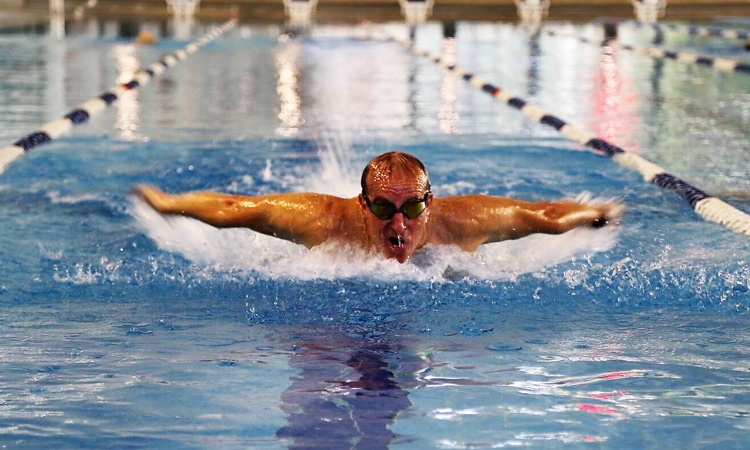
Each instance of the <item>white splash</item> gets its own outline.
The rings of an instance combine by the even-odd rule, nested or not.
[[[52,190],[54,191],[49,191],[46,195],[53,204],[77,204],[82,202],[99,200],[97,199],[101,198],[96,194],[89,193],[76,195],[63,195],[58,191]]]
[[[348,198],[358,195],[360,189],[360,174],[366,162],[359,161],[354,155],[351,149],[351,143],[342,136],[329,134],[318,140],[321,146],[319,153],[321,161],[320,171],[312,174],[302,182],[304,189],[311,192],[316,192]]]

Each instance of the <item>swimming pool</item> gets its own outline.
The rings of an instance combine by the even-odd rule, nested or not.
[[[367,26],[317,26],[308,37],[280,40],[278,27],[242,25],[141,88],[126,93],[108,110],[65,136],[18,159],[0,177],[0,335],[0,440],[9,447],[286,448],[495,448],[504,446],[638,448],[743,448],[750,435],[749,239],[699,218],[682,198],[530,121],[427,60],[417,58],[396,43],[369,39]],[[441,24],[424,24],[415,33],[418,44],[586,129],[648,159],[743,210],[750,211],[750,150],[745,131],[750,120],[750,78],[622,51],[608,52],[572,38],[544,36],[534,43],[512,23],[459,23],[455,42],[443,40]],[[429,167],[435,195],[487,193],[534,200],[582,195],[621,199],[629,209],[621,226],[488,245],[472,256],[445,249],[428,249],[406,265],[364,259],[353,251],[326,248],[310,251],[244,230],[216,230],[190,220],[158,216],[129,195],[134,183],[153,183],[171,192],[199,189],[244,193],[309,190],[354,196],[362,167],[372,156],[394,148],[415,154]],[[9,144],[188,42],[163,35],[156,46],[135,46],[118,37],[116,23],[78,25],[63,42],[40,35],[0,35],[0,138]],[[625,25],[621,41],[730,57],[747,59],[735,43]],[[566,33],[596,33],[597,25],[555,25]],[[408,30],[395,23],[388,30],[404,36]],[[195,37],[210,27],[196,24]]]

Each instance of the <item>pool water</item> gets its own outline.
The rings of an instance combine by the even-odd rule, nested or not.
[[[243,25],[213,42],[69,134],[21,157],[0,178],[0,443],[6,447],[105,448],[266,448],[457,449],[510,447],[683,448],[744,448],[750,436],[750,240],[699,218],[682,198],[644,182],[640,176],[584,149],[393,42],[371,38],[371,26],[316,26],[308,36],[281,39],[279,27]],[[671,173],[741,209],[750,212],[750,145],[745,136],[750,117],[750,77],[588,45],[573,38],[542,36],[534,42],[514,24],[458,22],[456,40],[444,40],[440,23],[421,24],[414,37],[419,45],[562,118],[665,167]],[[486,245],[473,255],[447,248],[428,248],[406,264],[368,260],[352,249],[323,247],[309,250],[246,230],[218,230],[189,219],[160,217],[130,194],[134,184],[152,183],[170,192],[205,189],[247,194],[309,190],[354,197],[362,168],[371,157],[396,148],[415,154],[427,164],[436,196],[482,193],[536,200],[588,196],[622,201],[628,210],[620,226]],[[0,35],[0,138],[10,144],[189,42],[164,33],[155,46],[137,46],[117,34],[116,23],[80,23],[61,41],[45,35]],[[622,25],[621,41],[748,60],[737,43]],[[559,31],[595,36],[599,26],[552,24]],[[406,27],[390,23],[386,30],[406,37]],[[195,24],[194,37],[204,34],[212,24]]]

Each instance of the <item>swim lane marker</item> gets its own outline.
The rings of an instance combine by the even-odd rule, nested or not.
[[[615,40],[608,42],[611,46],[648,55],[658,59],[671,59],[682,63],[704,65],[721,71],[742,73],[750,76],[750,64],[726,58],[715,58],[684,52],[677,52],[660,48],[638,46],[622,44]],[[582,42],[601,46],[603,42],[579,36],[566,33],[560,33],[550,30],[544,30],[544,33],[553,36],[565,37],[577,39]]]
[[[509,93],[502,89],[486,82],[482,78],[467,72],[457,66],[418,47],[411,42],[388,35],[388,39],[402,44],[417,56],[424,57],[452,72],[474,86],[512,107],[517,109],[530,118],[540,123],[553,127],[564,136],[589,148],[605,154],[622,166],[639,172],[646,181],[665,189],[674,191],[687,200],[696,213],[706,220],[720,224],[735,232],[750,236],[750,215],[733,207],[720,199],[709,195],[703,191],[668,173],[661,167],[632,152],[627,152],[588,131],[576,127],[553,115],[549,114],[543,109]]]
[[[73,126],[84,123],[117,100],[119,96],[126,92],[147,84],[152,78],[161,74],[167,69],[175,65],[197,51],[206,44],[222,35],[237,24],[237,19],[232,19],[215,28],[203,36],[184,47],[164,56],[157,62],[148,67],[137,72],[131,81],[117,85],[100,95],[91,99],[72,110],[64,116],[46,124],[36,131],[8,146],[0,149],[0,175],[7,169],[10,164],[27,152],[39,146],[47,143],[67,133]]]
[[[663,24],[657,23],[647,24],[635,21],[626,21],[627,24],[633,24],[637,27],[641,27],[645,28],[650,27],[658,31],[666,29],[686,33],[690,35],[704,37],[721,37],[730,40],[746,40],[750,39],[750,32],[741,30],[724,29],[716,27],[703,27],[695,25],[686,25],[667,23]]]

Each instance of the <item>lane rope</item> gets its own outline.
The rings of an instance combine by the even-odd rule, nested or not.
[[[620,165],[640,173],[646,181],[667,190],[675,191],[689,203],[695,212],[705,220],[720,224],[735,232],[750,236],[750,215],[705,192],[670,174],[663,168],[632,152],[628,152],[586,130],[576,127],[557,117],[547,113],[544,109],[487,82],[479,76],[469,73],[457,66],[416,46],[413,42],[385,34],[388,40],[398,42],[418,56],[426,58],[457,75],[473,86],[514,108],[519,110],[528,117],[540,123],[554,128],[564,136],[584,146],[610,157]]]
[[[0,149],[0,174],[6,171],[10,164],[32,149],[47,143],[67,133],[72,127],[86,122],[93,116],[104,110],[114,102],[124,93],[145,85],[154,77],[160,75],[169,68],[175,65],[197,51],[206,44],[224,34],[238,23],[237,19],[232,19],[213,29],[201,37],[182,48],[164,56],[157,62],[135,73],[131,81],[116,85],[100,95],[91,99],[72,110],[64,116],[47,123],[36,131],[10,145]]]
[[[688,64],[696,64],[710,67],[720,71],[731,72],[735,72],[750,75],[750,64],[726,58],[713,57],[703,56],[685,52],[678,52],[655,47],[647,47],[624,44],[619,43],[617,40],[605,41],[607,40],[596,40],[566,33],[558,33],[552,30],[544,30],[544,33],[552,36],[573,38],[585,43],[597,45],[601,45],[605,42],[613,47],[644,54],[659,59],[669,59]]]
[[[725,29],[717,27],[705,27],[694,25],[687,25],[671,23],[657,23],[647,24],[636,21],[626,21],[625,24],[632,24],[640,28],[644,28],[651,27],[657,31],[661,31],[666,30],[682,32],[693,36],[706,37],[719,37],[730,40],[746,40],[750,39],[750,31],[729,29]]]

